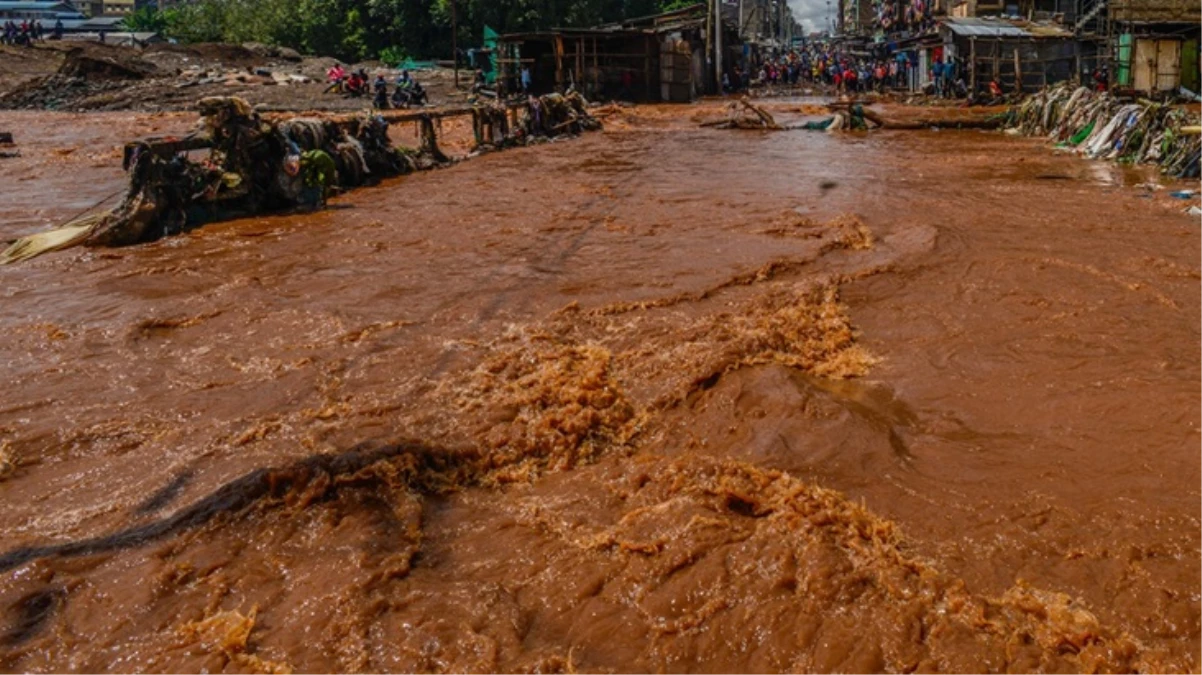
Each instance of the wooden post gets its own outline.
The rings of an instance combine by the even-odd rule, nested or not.
[[[601,77],[599,66],[598,53],[597,38],[593,37],[593,56],[594,78],[594,87],[593,98],[600,98],[601,94],[601,85],[600,81]]]
[[[1080,46],[1081,42],[1078,38],[1073,41],[1074,51],[1074,74],[1072,80],[1073,83],[1079,86],[1083,81],[1081,74],[1081,51]]]
[[[992,69],[992,74],[993,80],[998,82],[999,87],[1001,83],[1000,76],[1000,54],[1001,42],[996,40],[992,42],[992,49],[991,49],[993,58]]]
[[[1154,94],[1159,91],[1160,74],[1159,69],[1159,59],[1160,45],[1161,41],[1159,39],[1155,40],[1151,40],[1153,57],[1152,64],[1150,82],[1150,89],[1148,94]]]
[[[1016,83],[1015,84],[1015,92],[1021,94],[1023,91],[1023,81],[1022,77],[1020,56],[1018,47],[1016,46],[1013,53]]]
[[[563,66],[564,46],[562,36],[557,35],[554,39],[553,48],[555,57],[556,73],[556,90],[563,91]]]
[[[584,42],[584,38],[582,37],[578,39],[576,51],[575,83],[577,87],[583,89],[584,83],[583,70]]]
[[[651,68],[651,64],[653,56],[653,38],[649,36],[645,38],[644,53],[644,72],[645,100],[648,102],[652,101]]]
[[[976,81],[976,65],[977,61],[976,40],[976,36],[970,37],[969,84],[970,97],[975,96],[977,92]]]

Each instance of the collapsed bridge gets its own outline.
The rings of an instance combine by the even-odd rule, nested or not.
[[[206,223],[256,214],[319,207],[331,193],[370,184],[385,178],[446,166],[456,161],[439,150],[436,124],[444,118],[472,116],[475,151],[484,152],[600,129],[600,122],[589,113],[586,101],[577,93],[532,97],[521,103],[484,105],[459,109],[350,115],[279,118],[254,110],[245,100],[234,97],[212,97],[200,100],[200,130],[183,138],[147,138],[125,145],[123,167],[130,179],[121,202],[109,210],[77,218],[60,227],[18,239],[0,253],[0,264],[9,264],[75,246],[122,246],[148,242],[194,229]],[[421,141],[417,148],[394,146],[389,135],[389,125],[416,123]],[[191,159],[189,152],[208,150],[205,159]]]

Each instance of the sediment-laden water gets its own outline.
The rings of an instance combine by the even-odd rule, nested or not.
[[[401,178],[335,199],[327,211],[231,221],[134,249],[76,249],[0,270],[0,461],[0,668],[7,671],[808,671],[1197,670],[1200,642],[1199,227],[1164,198],[1146,199],[1126,171],[1052,154],[1036,141],[980,132],[740,133],[696,128],[712,107],[628,109],[610,117],[605,133],[472,159],[449,169]],[[0,114],[0,125],[17,131],[25,156],[1,162],[0,238],[11,238],[65,219],[123,187],[118,143],[133,136],[186,130],[191,116]],[[782,119],[801,110],[787,101],[773,106]]]

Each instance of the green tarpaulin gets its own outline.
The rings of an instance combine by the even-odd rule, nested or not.
[[[1130,33],[1120,35],[1117,58],[1117,68],[1116,79],[1118,86],[1130,86],[1131,82],[1131,73],[1132,51],[1133,39]]]
[[[490,52],[489,60],[490,66],[484,73],[486,82],[489,86],[495,84],[497,72],[497,54],[496,52],[499,38],[499,34],[489,26],[485,25],[483,29],[483,47]]]

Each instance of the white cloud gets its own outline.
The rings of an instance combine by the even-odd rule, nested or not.
[[[828,26],[828,20],[833,21],[838,8],[838,0],[830,0],[829,7],[826,0],[789,0],[789,4],[795,19],[803,25],[807,32],[825,30]]]

